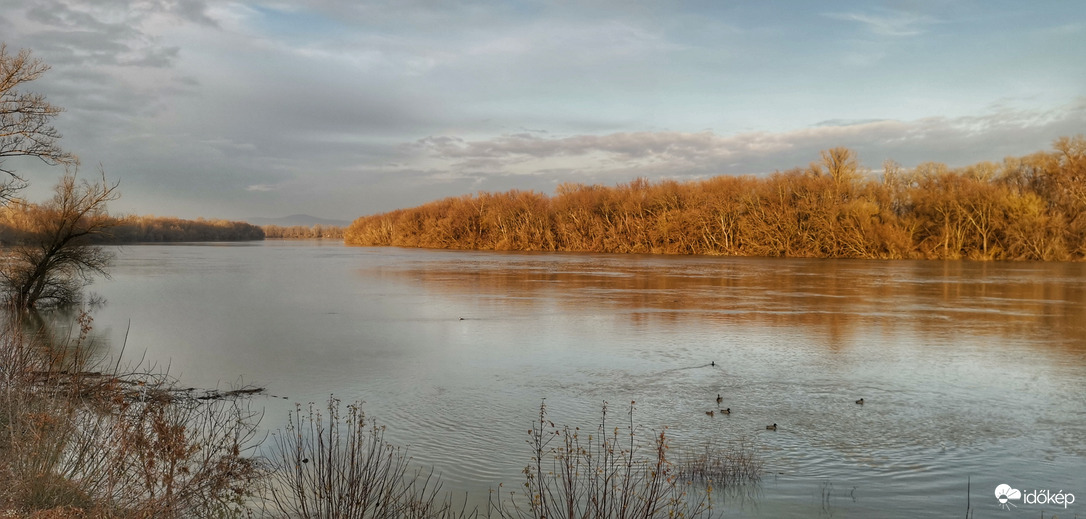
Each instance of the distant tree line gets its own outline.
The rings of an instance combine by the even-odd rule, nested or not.
[[[554,197],[532,191],[483,192],[435,201],[418,207],[361,217],[345,230],[346,244],[461,249],[859,258],[914,258],[1004,260],[1081,260],[1086,258],[1086,137],[1056,139],[1053,151],[956,168],[929,161],[909,171],[888,160],[881,175],[866,174],[859,166],[855,153],[845,147],[823,151],[818,162],[765,177],[723,176],[690,182],[637,180],[612,187],[566,183],[559,186]]]
[[[318,224],[311,226],[296,225],[292,226],[266,225],[262,227],[266,239],[343,239],[344,235],[344,228],[339,226]]]
[[[158,217],[150,216],[127,216],[120,218],[116,227],[110,231],[109,241],[124,243],[151,242],[237,241],[263,240],[265,236],[261,228],[246,222],[198,218],[194,221],[172,217]]]
[[[109,222],[100,226],[101,230],[87,237],[91,242],[98,243],[183,242],[204,241],[244,241],[264,239],[263,231],[258,227],[244,222],[200,219],[188,220],[172,217],[140,216],[126,216],[113,219],[99,214],[96,219]],[[0,244],[7,245],[22,244],[38,236],[44,212],[48,209],[45,205],[17,202],[0,208]]]

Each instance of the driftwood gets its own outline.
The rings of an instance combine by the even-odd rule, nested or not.
[[[94,371],[74,372],[64,371],[35,371],[29,373],[32,381],[41,387],[55,391],[64,390],[81,397],[120,397],[132,401],[203,401],[222,400],[259,394],[265,391],[264,387],[246,386],[229,390],[201,390],[193,387],[183,388],[174,386],[172,380],[165,377],[148,374],[132,374],[116,375]]]
[[[253,386],[247,386],[242,388],[226,391],[212,390],[206,391],[204,395],[196,397],[199,400],[210,400],[230,398],[234,397],[257,394],[263,392],[264,388]]]

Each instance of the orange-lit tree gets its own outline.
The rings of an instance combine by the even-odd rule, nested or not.
[[[107,251],[93,244],[92,240],[108,231],[117,222],[106,213],[106,204],[118,197],[117,184],[108,184],[104,176],[98,182],[78,181],[74,172],[65,175],[54,189],[54,196],[46,203],[34,204],[18,201],[13,203],[15,212],[24,220],[17,246],[11,248],[9,259],[0,269],[0,283],[10,304],[19,311],[49,306],[63,306],[79,301],[83,287],[96,275],[108,275],[106,270],[112,257]]]

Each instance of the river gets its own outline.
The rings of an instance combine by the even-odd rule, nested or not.
[[[281,428],[295,403],[326,402],[330,394],[346,401],[363,401],[366,414],[389,428],[385,439],[406,447],[417,465],[435,468],[448,491],[482,497],[499,483],[518,487],[530,455],[526,434],[544,400],[555,423],[594,429],[606,401],[610,420],[624,420],[631,401],[636,424],[646,437],[666,426],[675,452],[712,443],[723,446],[742,441],[756,449],[766,468],[761,483],[723,501],[724,517],[909,517],[965,513],[968,499],[977,517],[1039,517],[1042,512],[1086,515],[1086,323],[1086,264],[828,260],[448,251],[346,247],[329,241],[269,241],[245,243],[119,246],[111,277],[88,287],[107,301],[93,311],[95,330],[105,352],[128,363],[148,362],[193,386],[224,388],[245,383],[267,387],[267,394],[255,397],[266,431]],[[1078,502],[1067,507],[1021,503],[1009,513],[1001,509],[992,492],[999,485],[1076,494]],[[709,417],[719,393],[732,414]]]

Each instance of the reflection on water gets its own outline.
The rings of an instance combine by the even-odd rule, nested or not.
[[[0,325],[7,334],[10,326],[24,337],[30,345],[48,353],[43,359],[47,359],[48,365],[42,365],[40,369],[53,371],[76,372],[92,369],[100,369],[110,356],[110,337],[101,330],[94,327],[92,313],[94,309],[67,308],[46,312],[32,312],[19,316],[5,311],[0,314]]]
[[[876,325],[891,334],[900,329],[930,338],[966,333],[998,337],[1020,333],[1038,342],[1082,351],[1086,346],[1086,304],[1086,271],[1083,264],[996,264],[980,262],[954,262],[685,258],[638,256],[495,254],[434,263],[423,260],[416,263],[360,269],[359,275],[397,277],[426,285],[435,293],[485,295],[501,303],[537,307],[550,302],[575,307],[603,305],[615,311],[626,311],[632,325],[662,325],[685,322],[692,318],[726,323],[736,320],[770,326],[808,326],[833,349],[855,339],[856,330]]]
[[[967,480],[979,516],[997,508],[991,492],[1000,483],[1081,493],[1086,503],[1086,412],[1081,400],[1086,391],[1086,265],[947,262],[801,260],[460,252],[346,247],[308,242],[268,242],[233,246],[129,246],[119,250],[113,278],[93,287],[110,302],[94,314],[98,328],[117,348],[131,320],[126,359],[145,355],[192,385],[228,384],[242,378],[289,399],[265,397],[265,427],[280,428],[293,402],[323,401],[331,393],[346,400],[363,399],[369,415],[389,426],[388,440],[408,446],[417,462],[437,467],[448,489],[481,495],[499,482],[516,486],[529,457],[526,432],[544,397],[555,422],[594,428],[604,401],[617,410],[636,400],[635,419],[647,432],[665,427],[677,450],[713,443],[752,442],[764,456],[768,475],[759,487],[736,492],[726,501],[726,517],[770,517],[832,513],[836,517],[909,517],[965,508]],[[719,392],[733,414],[707,416]]]

